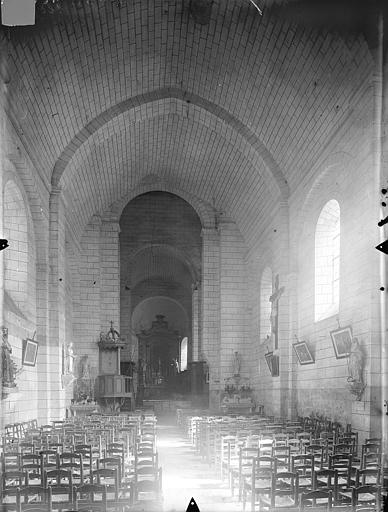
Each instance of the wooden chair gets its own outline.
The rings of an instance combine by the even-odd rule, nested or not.
[[[73,500],[72,492],[73,490],[73,479],[71,470],[59,469],[52,469],[44,472],[44,479],[46,487],[50,487],[52,493],[53,501],[62,501],[66,503]]]
[[[272,476],[277,470],[277,461],[275,458],[267,456],[261,456],[253,458],[252,465],[250,478],[247,476],[243,476],[243,487],[242,491],[243,503],[243,509],[245,510],[247,495],[250,494],[251,511],[253,512],[258,498],[262,495],[270,496],[272,481]]]
[[[121,482],[119,482],[118,473],[118,468],[100,468],[93,471],[93,482],[95,482],[99,485],[104,485],[106,490],[108,500],[112,500],[117,501],[119,497],[120,486]]]
[[[291,472],[298,474],[299,478],[298,484],[300,489],[309,490],[313,490],[314,459],[314,455],[306,454],[292,456],[291,463]]]
[[[311,439],[312,437],[311,432],[301,431],[303,432],[296,432],[296,438],[299,439],[301,446],[302,451],[305,445],[311,444]]]
[[[313,490],[331,490],[334,504],[337,504],[338,500],[338,471],[333,469],[323,469],[314,472],[313,483]]]
[[[353,487],[352,492],[352,502],[353,512],[359,511],[359,508],[364,507],[370,505],[375,507],[377,511],[381,511],[381,487],[372,485],[364,485],[366,486]]]
[[[92,448],[91,444],[79,444],[74,446],[73,452],[82,456],[83,468],[83,473],[85,477],[89,477],[92,484],[92,473],[95,466],[92,452]]]
[[[281,471],[291,471],[291,451],[290,446],[272,446],[272,452],[271,456],[277,459],[277,469]]]
[[[329,456],[329,469],[336,469],[338,472],[338,484],[340,488],[349,488],[351,484],[352,468],[352,454],[337,453]]]
[[[354,483],[355,487],[358,487],[368,485],[374,485],[376,486],[381,485],[381,468],[369,468],[371,467],[363,469],[356,469],[356,475],[353,483],[352,479],[352,484]]]
[[[162,491],[161,481],[152,479],[145,479],[134,482],[132,489],[133,493],[131,497],[131,510],[137,508],[142,507],[143,510],[150,510],[156,507],[162,508],[162,504],[163,500]]]
[[[20,454],[21,453],[15,452],[6,451],[1,454],[1,464],[2,472],[12,471],[16,471],[20,470]]]
[[[267,433],[267,435],[266,436],[262,438],[259,442],[259,456],[272,456],[272,449],[274,445],[275,444],[274,439],[270,438]]]
[[[362,456],[360,469],[370,468],[381,468],[381,466],[382,456],[381,451],[375,452],[369,451],[371,452],[365,452]]]
[[[270,497],[266,494],[262,494],[259,499],[260,503],[260,512],[264,507],[272,512],[280,510],[286,511],[295,510],[298,508],[299,491],[299,477],[297,473],[289,472],[281,472],[272,474],[271,490]]]
[[[301,454],[301,445],[300,440],[295,437],[289,437],[288,441],[287,443],[290,448],[291,455],[297,455]]]
[[[352,442],[348,443],[344,442],[345,443],[338,443],[334,445],[333,446],[333,452],[334,454],[339,453],[344,453],[351,454],[353,457],[354,451],[354,445]]]
[[[81,453],[69,452],[64,452],[59,454],[59,458],[58,469],[72,470],[73,485],[82,485],[87,482],[85,482],[85,477],[83,467],[83,459]]]
[[[287,446],[289,436],[285,433],[276,433],[274,436],[274,442],[275,446]]]
[[[306,493],[302,493],[300,499],[300,511],[303,511],[307,508],[310,512],[317,510],[322,511],[322,509],[327,510],[332,510],[332,492],[329,488],[329,490],[316,490],[310,491]]]
[[[52,493],[50,487],[46,488],[47,487],[32,486],[34,487],[27,487],[23,489],[18,489],[17,498],[17,505],[16,512],[52,512]]]
[[[324,462],[327,460],[327,456],[326,452],[325,447],[319,444],[308,444],[310,445],[305,445],[305,453],[314,456],[314,469],[317,470],[323,469]]]
[[[6,496],[9,501],[16,501],[12,497],[14,498],[17,493],[17,489],[21,489],[25,487],[28,483],[27,477],[27,473],[22,471],[18,471],[7,471],[2,474],[1,487],[1,497],[2,501]]]
[[[91,484],[86,484],[73,490],[74,501],[74,505],[73,510],[79,512],[108,512],[107,503],[107,491],[105,485]]]
[[[58,453],[56,450],[44,449],[39,451],[40,460],[41,466],[41,473],[43,474],[45,470],[48,470],[57,468],[59,463],[58,462]]]
[[[242,497],[243,483],[243,479],[247,476],[251,475],[252,469],[253,459],[258,456],[258,447],[248,447],[240,446],[239,450],[239,454],[238,467],[231,467],[229,470],[229,480],[232,496],[234,496],[234,485],[236,478],[238,481],[238,494],[240,500]]]

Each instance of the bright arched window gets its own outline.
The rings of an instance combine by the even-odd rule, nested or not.
[[[339,313],[339,291],[340,269],[340,208],[339,203],[335,200],[331,200],[326,203],[321,212],[316,226],[315,237],[315,322]]]
[[[187,370],[188,347],[188,338],[184,337],[181,342],[180,355],[180,370],[181,372]]]
[[[259,338],[261,343],[264,343],[266,341],[267,337],[271,335],[271,323],[270,319],[271,313],[271,306],[270,297],[272,294],[272,270],[268,267],[266,267],[263,272],[260,285],[260,321]]]

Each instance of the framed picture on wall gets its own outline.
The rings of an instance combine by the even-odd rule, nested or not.
[[[330,332],[330,334],[332,341],[335,353],[337,359],[345,358],[349,356],[350,354],[352,339],[352,330],[350,326],[345,327],[337,329]]]
[[[28,339],[24,340],[23,341],[22,365],[25,366],[35,366],[36,362],[38,347],[38,342],[35,340],[26,338]]]
[[[304,365],[311,364],[315,362],[313,357],[307,344],[305,341],[299,341],[301,342],[294,343],[293,346],[299,362],[299,364]]]
[[[279,358],[277,354],[274,354],[272,351],[265,354],[265,358],[270,372],[272,377],[276,377],[279,376]]]
[[[269,352],[265,354],[265,358],[270,372],[272,376],[272,371],[273,371],[272,367],[273,357],[273,352]]]

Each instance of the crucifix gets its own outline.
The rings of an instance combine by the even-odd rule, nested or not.
[[[277,274],[275,278],[275,284],[272,295],[270,296],[269,301],[272,303],[270,319],[271,321],[271,336],[274,340],[274,350],[278,349],[278,315],[279,317],[278,303],[282,294],[283,294],[285,287],[279,288],[279,275]]]

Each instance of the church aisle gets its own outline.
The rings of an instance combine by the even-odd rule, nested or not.
[[[157,428],[159,463],[163,469],[163,494],[164,498],[163,507],[163,512],[185,512],[189,503],[190,497],[194,498],[201,512],[242,512],[242,505],[236,497],[232,498],[226,480],[222,482],[213,467],[196,455],[194,449],[184,436],[182,431],[173,423],[173,419],[168,423],[161,418]]]

